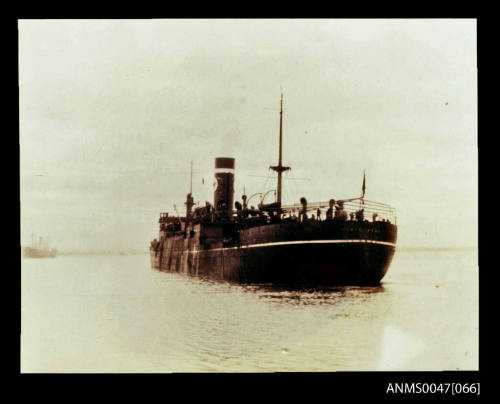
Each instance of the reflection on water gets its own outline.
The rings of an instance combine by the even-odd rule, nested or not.
[[[284,305],[327,305],[340,304],[343,298],[356,296],[357,301],[368,301],[371,299],[368,295],[385,292],[382,285],[378,286],[362,287],[351,286],[333,287],[311,287],[303,288],[299,286],[294,287],[285,285],[281,286],[269,285],[250,285],[242,287],[243,292],[256,294],[259,299],[269,299],[271,304],[277,303]]]
[[[215,372],[378,370],[413,370],[476,369],[478,361],[477,253],[468,251],[443,252],[398,253],[382,285],[375,287],[291,287],[271,285],[240,285],[205,280],[150,270],[147,256],[61,256],[54,260],[24,260],[22,264],[22,370],[26,372]]]

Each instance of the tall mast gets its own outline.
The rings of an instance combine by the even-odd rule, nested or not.
[[[282,107],[283,101],[283,95],[281,92],[280,107],[280,122],[279,141],[279,164],[278,164],[281,168],[282,164],[282,129],[283,111]]]
[[[283,110],[282,105],[283,107],[283,95],[281,92],[280,107],[280,116],[279,139],[279,160],[277,166],[271,166],[270,168],[278,173],[277,196],[277,201],[280,207],[281,206],[282,198],[282,172],[290,170],[290,167],[286,167],[282,165],[282,128]]]
[[[189,193],[192,194],[192,185],[193,169],[193,160],[191,160],[191,164],[190,177],[190,189]]]

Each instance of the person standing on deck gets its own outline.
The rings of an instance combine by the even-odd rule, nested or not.
[[[300,200],[301,205],[302,203],[302,208],[300,212],[299,219],[300,222],[303,222],[306,218],[307,220],[307,202],[306,198],[302,197]]]
[[[332,220],[333,218],[333,208],[335,204],[335,200],[334,199],[330,199],[329,203],[329,207],[326,213],[326,220]]]

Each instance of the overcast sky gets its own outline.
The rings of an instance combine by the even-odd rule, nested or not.
[[[399,246],[477,246],[477,84],[475,20],[365,20],[25,20],[19,21],[20,160],[22,245],[30,241],[32,234],[49,236],[52,244],[60,250],[147,250],[151,238],[156,237],[159,212],[182,207],[189,188],[190,160],[194,161],[193,193],[196,201],[212,201],[214,157],[236,157],[235,200],[240,200],[244,185],[247,195],[273,187],[275,180],[252,176],[274,175],[267,168],[277,162],[280,87],[284,94],[284,164],[292,166],[291,176],[312,180],[284,180],[283,203],[295,203],[304,195],[310,202],[359,196],[364,168],[367,176],[366,198],[390,204],[398,210]]]

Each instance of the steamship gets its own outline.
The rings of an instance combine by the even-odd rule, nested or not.
[[[39,237],[38,242],[39,243],[35,243],[32,234],[32,241],[30,246],[24,246],[22,249],[22,254],[24,258],[52,258],[56,257],[57,250],[54,248],[49,248],[48,243],[43,237]]]
[[[282,174],[291,168],[282,165],[282,144],[283,96],[281,93],[278,165],[269,167],[277,173],[276,200],[265,205],[263,193],[257,209],[248,207],[249,198],[243,194],[240,202],[234,202],[234,158],[220,157],[215,159],[215,174],[216,184],[213,205],[208,202],[203,206],[195,207],[191,186],[185,202],[187,212],[183,217],[160,213],[159,221],[159,237],[150,243],[150,258],[152,268],[162,271],[175,272],[211,279],[242,283],[261,283],[315,285],[377,285],[384,276],[394,256],[397,235],[396,211],[389,205],[365,199],[365,177],[364,173],[361,196],[348,199],[310,203],[303,197],[298,204],[282,205]]]

